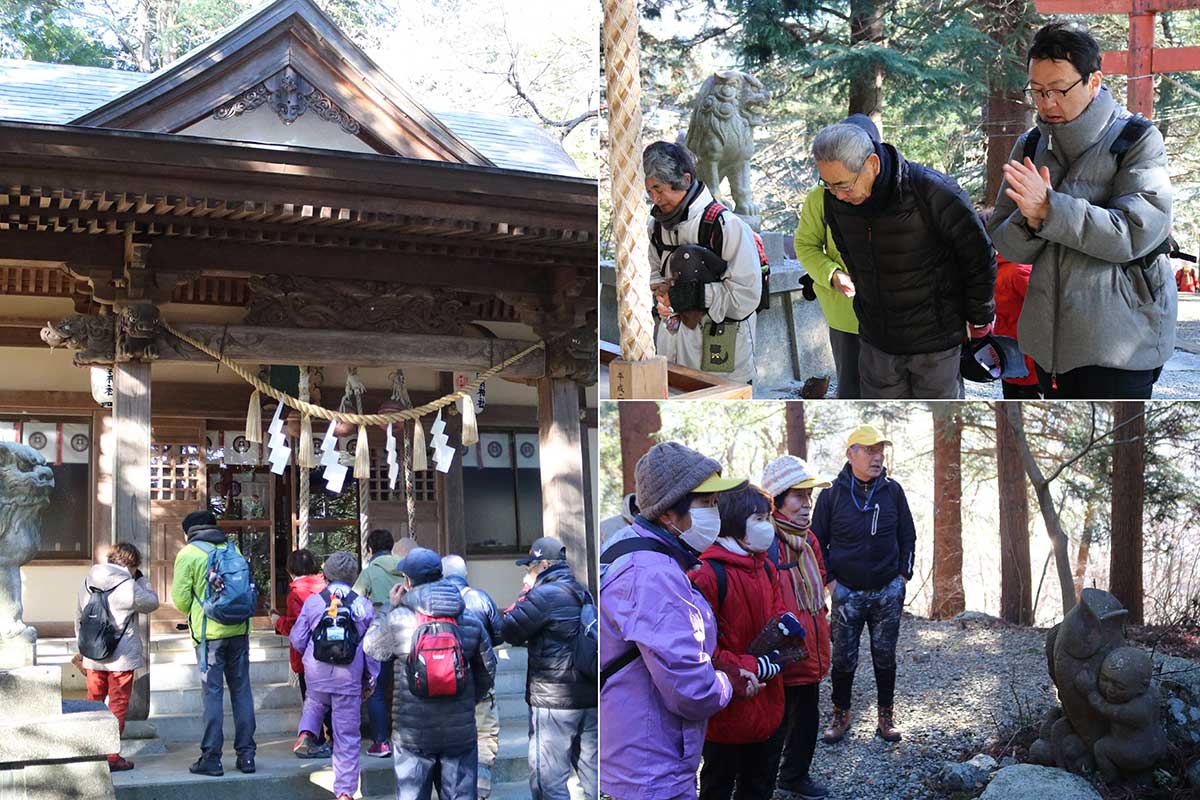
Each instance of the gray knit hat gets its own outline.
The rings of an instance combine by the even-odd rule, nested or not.
[[[731,489],[746,481],[736,479],[709,481],[714,475],[720,475],[721,465],[716,460],[705,456],[677,442],[670,441],[655,445],[640,458],[635,468],[636,499],[641,513],[647,520],[656,520],[660,515],[685,496],[703,486],[705,491],[713,492]]]
[[[359,574],[359,561],[353,554],[343,551],[338,551],[328,556],[323,565],[322,570],[328,582],[338,582],[353,585]]]

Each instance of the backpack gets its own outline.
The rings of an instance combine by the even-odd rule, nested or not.
[[[727,594],[727,576],[726,567],[724,563],[715,559],[708,559],[703,561],[713,569],[716,580],[717,588],[717,606],[713,609],[718,615]],[[769,579],[774,580],[773,564],[769,558],[764,560],[763,567]]]
[[[574,669],[594,682],[598,676],[598,618],[596,605],[590,593],[585,589],[581,597],[574,589],[561,583],[554,583],[550,585],[559,587],[570,594],[572,598],[581,603],[579,622],[574,639],[572,653]]]
[[[80,654],[94,661],[103,661],[111,657],[136,614],[130,614],[124,625],[118,630],[108,602],[109,595],[117,588],[131,579],[127,577],[108,590],[102,590],[84,583],[90,593],[90,597],[81,612],[77,647]]]
[[[448,617],[432,617],[418,612],[419,624],[413,635],[412,646],[406,660],[406,675],[409,689],[414,696],[422,698],[455,697],[460,696],[466,687],[465,661],[456,621]]]
[[[697,235],[698,243],[702,244],[719,256],[722,252],[723,244],[723,232],[721,226],[716,223],[722,213],[729,210],[718,201],[713,200],[706,206],[699,225]],[[759,258],[762,280],[760,302],[755,312],[766,311],[769,307],[769,289],[770,265],[761,236],[751,229]],[[661,259],[663,252],[672,252],[677,246],[666,245],[662,237],[662,227],[660,222],[654,221],[651,241]]]
[[[258,589],[253,582],[248,562],[229,542],[220,547],[208,542],[192,542],[192,544],[208,554],[206,569],[206,589],[204,599],[193,594],[194,601],[202,603],[203,611],[200,640],[201,648],[200,669],[202,673],[207,672],[207,622],[209,618],[223,624],[234,624],[247,623],[257,606]]]
[[[611,564],[624,555],[639,551],[651,551],[674,557],[669,548],[661,542],[647,537],[640,537],[622,540],[608,547],[600,555],[600,564]],[[640,649],[635,645],[611,661],[599,674],[601,691],[610,678],[640,657]],[[601,592],[604,584],[601,580]]]
[[[334,602],[335,596],[327,589],[321,592],[320,596],[326,603],[327,611],[321,618],[314,629],[312,637],[314,658],[321,662],[338,665],[350,664],[354,659],[360,643],[359,632],[352,615],[352,607],[358,596],[353,590],[343,598],[339,598]]]

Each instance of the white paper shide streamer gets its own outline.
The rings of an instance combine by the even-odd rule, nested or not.
[[[268,460],[273,474],[282,475],[290,460],[291,449],[287,435],[284,431],[283,410],[286,404],[279,402],[276,407],[272,420],[268,429],[269,436],[268,445]]]
[[[448,473],[455,453],[455,448],[449,446],[449,439],[445,432],[445,424],[440,409],[431,428],[432,435],[430,445],[433,450],[433,460],[436,468],[439,472]]]

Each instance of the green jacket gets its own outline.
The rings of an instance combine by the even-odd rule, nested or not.
[[[359,576],[352,588],[357,594],[369,598],[377,609],[383,604],[388,602],[388,593],[393,586],[404,578],[404,574],[400,571],[399,566],[401,559],[391,554],[385,554],[373,558]]]
[[[226,533],[214,527],[199,526],[189,529],[187,543],[176,556],[171,594],[174,606],[187,617],[193,642],[199,643],[204,620],[203,603],[207,590],[207,575],[208,553],[192,543],[199,541],[210,543],[219,547],[223,545],[237,549],[235,545],[227,540]],[[206,630],[206,639],[213,640],[248,634],[250,627],[250,621],[230,625],[208,618]]]
[[[824,223],[824,189],[819,185],[809,192],[803,205],[794,239],[796,256],[813,280],[817,298],[831,328],[856,335],[859,331],[858,321],[853,308],[853,301],[832,287],[831,279],[834,271],[840,269],[845,272],[846,268],[834,242],[832,233]]]

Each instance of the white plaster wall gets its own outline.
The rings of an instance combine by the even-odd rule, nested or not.
[[[91,568],[88,564],[71,565],[48,565],[26,566],[21,568],[22,600],[24,611],[23,619],[28,623],[70,621],[74,619],[79,588]]]
[[[335,123],[324,121],[310,109],[288,126],[268,106],[264,105],[227,120],[218,120],[210,116],[180,131],[181,134],[240,141],[304,146],[349,152],[370,153],[376,152],[359,138],[344,131]]]

